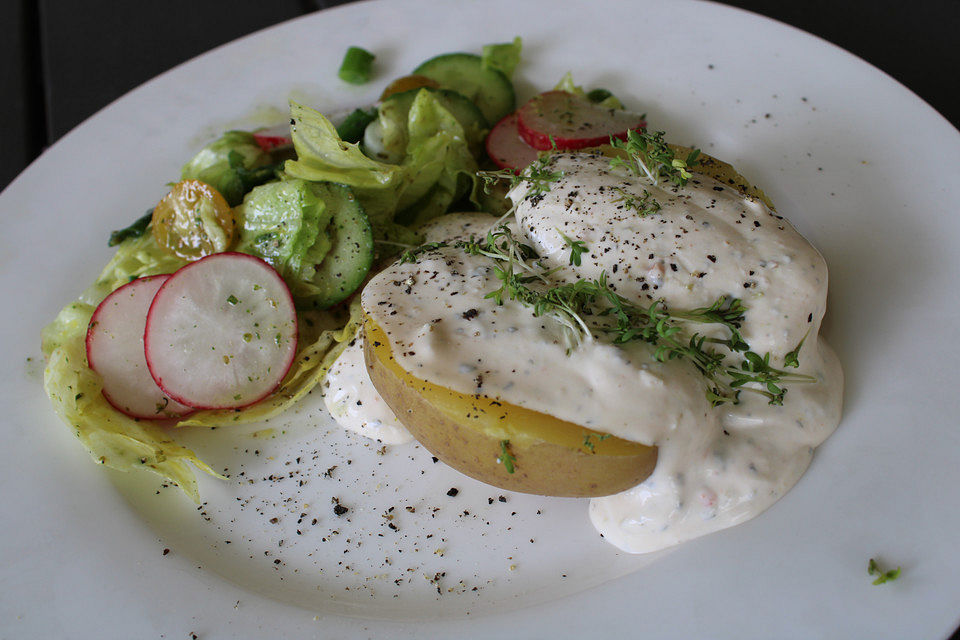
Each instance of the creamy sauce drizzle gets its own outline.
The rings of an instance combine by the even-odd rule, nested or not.
[[[342,427],[366,437],[380,441],[386,444],[402,444],[412,441],[412,437],[374,387],[370,380],[364,360],[364,355],[361,340],[354,339],[330,368],[325,379],[324,388],[324,401],[331,414]]]
[[[554,155],[549,168],[564,174],[545,194],[525,197],[529,185],[522,183],[510,195],[518,202],[516,234],[538,251],[547,267],[561,267],[552,277],[558,282],[598,278],[602,271],[619,294],[646,306],[660,298],[673,310],[710,306],[720,295],[741,298],[748,309],[741,333],[756,353],[770,352],[774,367],[805,338],[797,372],[816,377],[814,384],[791,383],[783,406],[771,406],[758,394],[742,392],[740,404],[710,408],[704,378],[685,360],[656,361],[651,346],[640,341],[614,346],[600,333],[569,352],[566,330],[551,318],[535,317],[529,307],[506,300],[500,307],[484,296],[501,286],[488,259],[450,246],[423,254],[416,264],[395,264],[373,278],[363,292],[363,306],[386,331],[399,364],[418,377],[467,394],[480,393],[628,439],[659,447],[657,469],[643,484],[620,494],[591,500],[590,517],[597,530],[620,549],[635,553],[649,552],[740,523],[759,514],[794,485],[808,465],[814,448],[836,428],[841,413],[842,375],[836,357],[818,336],[826,301],[827,271],[821,255],[786,222],[762,204],[712,179],[697,175],[681,190],[657,188],[609,168],[607,159],[589,154]],[[481,237],[494,219],[479,214],[441,218],[429,234],[428,241],[474,233]],[[656,215],[641,216],[625,204],[624,196],[642,196],[644,188],[664,206]],[[569,249],[562,235],[584,242],[581,266],[568,266]],[[691,332],[710,328],[699,324]]]

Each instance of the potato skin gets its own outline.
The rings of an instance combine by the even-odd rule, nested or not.
[[[365,322],[364,339],[365,359],[372,383],[403,424],[426,449],[450,466],[479,481],[508,490],[549,496],[588,497],[611,495],[640,484],[652,471],[656,463],[657,449],[633,443],[625,443],[631,454],[610,455],[600,452],[588,453],[578,449],[537,439],[527,442],[511,441],[508,452],[515,457],[514,472],[510,474],[499,460],[502,450],[501,440],[496,436],[453,420],[423,397],[416,388],[400,377],[391,366],[383,362],[371,344],[367,330],[369,320]]]

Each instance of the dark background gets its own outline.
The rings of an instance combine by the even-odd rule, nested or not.
[[[0,0],[0,88],[4,89],[0,98],[0,188],[4,187],[44,149],[103,106],[152,77],[211,48],[261,28],[326,7],[344,4],[344,0],[165,0],[161,2],[122,2],[115,0]],[[960,26],[960,0],[920,0],[893,2],[881,0],[725,0],[725,4],[741,7],[796,26],[830,41],[867,60],[906,85],[956,125],[960,127],[960,93],[957,82],[960,59],[957,31]]]
[[[8,184],[45,148],[102,107],[152,77],[207,50],[261,28],[323,8],[345,3],[341,0],[165,0],[158,2],[103,0],[0,0],[0,116],[0,190]],[[920,0],[893,2],[882,0],[728,0],[724,2],[785,22],[837,44],[885,71],[928,102],[956,126],[960,126],[960,47],[956,33],[960,25],[960,0]],[[952,639],[960,640],[960,630]]]

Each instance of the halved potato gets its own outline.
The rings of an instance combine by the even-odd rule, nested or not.
[[[534,411],[486,397],[463,394],[416,378],[402,368],[394,359],[388,337],[372,318],[364,316],[365,359],[373,384],[398,418],[424,447],[453,468],[482,482],[513,491],[555,496],[584,497],[611,495],[639,484],[651,473],[656,463],[658,449],[604,434]]]

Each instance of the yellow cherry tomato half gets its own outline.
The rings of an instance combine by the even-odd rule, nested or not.
[[[396,93],[401,93],[410,90],[424,87],[437,88],[440,86],[438,82],[428,77],[420,75],[409,75],[398,78],[389,84],[384,90],[380,97],[381,101]]]
[[[198,180],[184,180],[174,185],[169,192],[154,209],[152,216],[152,234],[161,248],[185,260],[194,261],[211,254],[227,251],[236,239],[236,223],[232,210],[222,195],[211,186]]]

